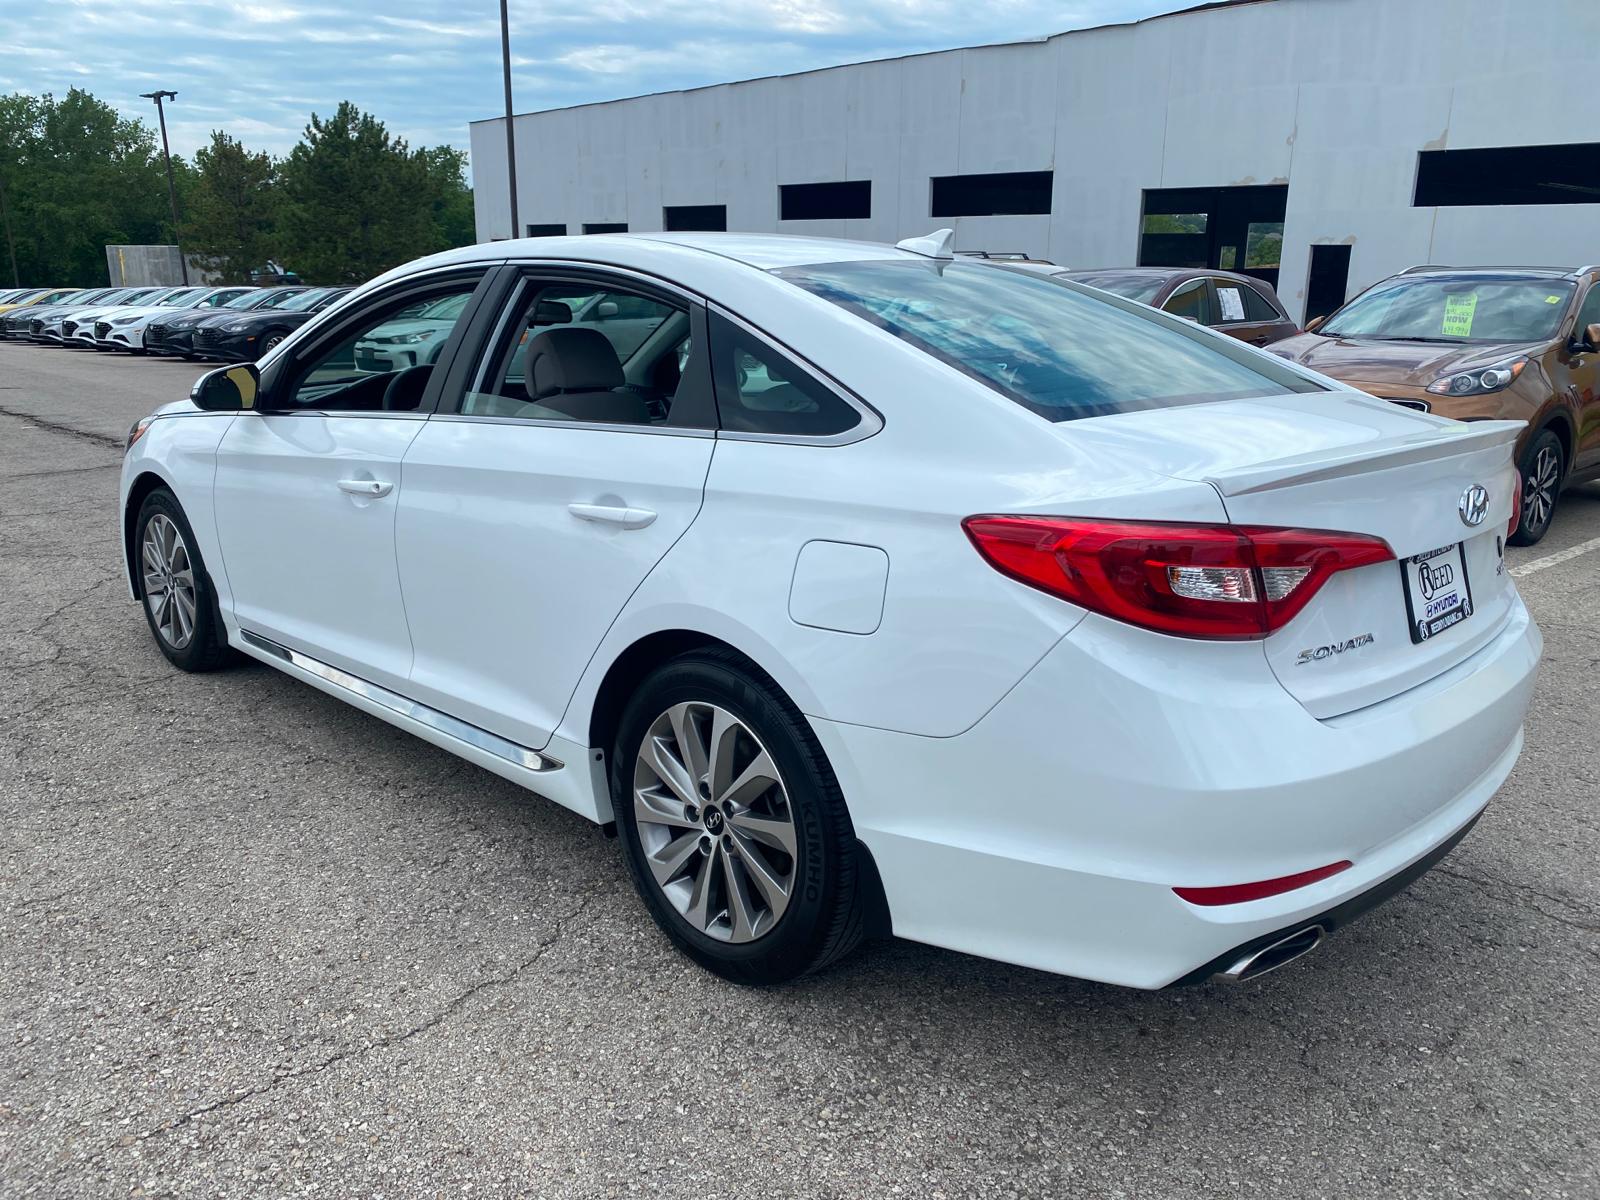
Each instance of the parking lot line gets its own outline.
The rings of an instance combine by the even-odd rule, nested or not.
[[[1509,574],[1514,577],[1520,578],[1560,564],[1600,548],[1600,538],[1594,538],[1560,551],[1511,568]]]

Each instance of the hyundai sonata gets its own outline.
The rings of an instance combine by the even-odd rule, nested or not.
[[[646,907],[670,938],[701,965],[742,982],[778,981],[832,962],[875,930],[1034,967],[1145,988],[1219,975],[1246,979],[1289,961],[1432,866],[1471,828],[1516,760],[1541,640],[1504,567],[1504,539],[1516,521],[1515,422],[1458,423],[1383,402],[1178,318],[1082,285],[955,259],[947,230],[897,246],[741,235],[624,235],[495,243],[420,260],[361,287],[256,362],[218,369],[130,432],[121,487],[128,580],[162,654],[187,671],[248,655],[568,807],[615,834]],[[404,366],[358,352],[413,329],[420,306],[451,315],[433,360]]]

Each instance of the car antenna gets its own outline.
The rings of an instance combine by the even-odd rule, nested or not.
[[[954,230],[950,228],[942,228],[924,236],[905,239],[896,243],[896,248],[929,258],[941,260],[954,260],[953,248]]]

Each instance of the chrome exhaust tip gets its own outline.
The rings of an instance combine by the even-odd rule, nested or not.
[[[1242,957],[1231,966],[1217,975],[1218,979],[1236,983],[1257,978],[1301,958],[1319,946],[1326,939],[1327,931],[1322,925],[1314,924],[1300,929],[1262,948]]]

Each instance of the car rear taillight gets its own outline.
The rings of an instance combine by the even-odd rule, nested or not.
[[[1214,639],[1254,639],[1266,637],[1292,620],[1334,573],[1396,558],[1386,541],[1368,535],[1290,528],[1219,525],[1186,525],[1035,516],[986,515],[970,517],[962,525],[978,550],[996,569],[1017,580],[1114,619],[1177,636]]]
[[[1512,511],[1507,530],[1507,537],[1513,536],[1519,528],[1522,509],[1523,480],[1519,469],[1515,475],[1515,485],[1512,500]]]

